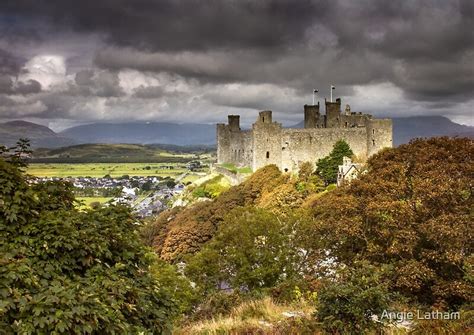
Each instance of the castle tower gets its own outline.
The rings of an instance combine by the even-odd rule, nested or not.
[[[317,128],[319,119],[320,119],[320,114],[319,101],[317,105],[304,105],[304,128]]]
[[[341,99],[337,97],[336,102],[330,102],[325,100],[326,114],[326,127],[329,128],[336,128],[340,126],[341,106]]]
[[[271,124],[272,122],[272,111],[262,111],[260,112],[259,113],[259,117],[258,122],[264,123],[268,123]]]
[[[228,119],[229,129],[232,131],[240,131],[240,116],[238,115],[228,115]]]

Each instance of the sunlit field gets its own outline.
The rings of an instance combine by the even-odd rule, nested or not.
[[[120,177],[124,175],[135,176],[147,176],[176,177],[187,171],[185,163],[79,163],[75,164],[57,163],[33,163],[28,166],[27,173],[34,176],[41,177],[102,177],[109,175],[112,177]]]

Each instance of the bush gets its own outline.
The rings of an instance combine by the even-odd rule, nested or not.
[[[277,217],[269,212],[252,207],[238,208],[229,213],[220,227],[215,237],[198,253],[190,258],[185,272],[205,291],[216,289],[221,283],[225,283],[234,289],[252,292],[271,287],[278,283],[285,278],[290,278],[295,275],[298,253],[290,247],[289,238],[290,232],[289,227]]]
[[[322,322],[323,328],[332,333],[339,333],[362,334],[380,327],[371,320],[373,315],[380,316],[384,310],[388,309],[391,296],[382,277],[383,274],[378,267],[370,265],[367,263],[360,263],[351,268],[346,268],[340,269],[333,281],[328,281],[321,289],[318,295],[317,316],[319,321]]]
[[[180,312],[171,292],[161,287],[159,282],[148,271],[155,259],[139,240],[136,230],[135,219],[131,214],[129,208],[118,206],[78,212],[74,207],[74,198],[68,184],[54,183],[30,185],[14,161],[7,161],[0,158],[0,250],[0,328],[3,333],[78,333],[85,334],[134,333],[145,332],[160,333],[169,332],[174,318]]]

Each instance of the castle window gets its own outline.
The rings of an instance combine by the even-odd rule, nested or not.
[[[375,134],[375,129],[372,129],[372,133]]]
[[[270,154],[268,150],[266,153],[266,158],[268,159],[270,156]]]
[[[265,122],[265,117],[262,117],[262,122]]]
[[[347,129],[348,125],[348,122],[345,122],[345,126]]]
[[[375,140],[373,138],[372,143],[374,147],[375,145]]]
[[[284,171],[287,172],[288,172],[288,168],[285,168]]]

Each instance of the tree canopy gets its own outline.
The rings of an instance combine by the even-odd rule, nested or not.
[[[446,138],[418,139],[400,147],[382,151],[368,160],[368,172],[345,188],[338,189],[318,199],[311,205],[314,218],[313,236],[319,237],[314,242],[318,247],[328,251],[328,257],[348,266],[357,261],[367,261],[373,264],[386,265],[392,269],[387,279],[391,289],[420,304],[445,308],[456,308],[472,299],[473,285],[473,250],[474,246],[473,231],[473,195],[472,191],[474,146],[472,140],[464,138]]]
[[[178,308],[169,290],[163,288],[158,280],[148,271],[156,262],[156,257],[142,244],[137,233],[136,222],[129,208],[117,206],[84,211],[76,210],[70,184],[57,182],[35,184],[20,170],[21,162],[17,155],[6,155],[3,150],[4,157],[0,159],[0,328],[2,333],[41,334],[56,334],[60,333],[77,334],[146,333],[168,333]]]
[[[338,168],[343,162],[343,157],[352,157],[353,153],[349,145],[346,141],[342,140],[338,140],[334,145],[332,150],[329,155],[325,157],[318,160],[316,172],[325,182],[327,184],[335,183],[337,180]]]

